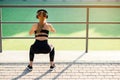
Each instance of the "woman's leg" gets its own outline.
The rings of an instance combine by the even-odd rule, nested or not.
[[[32,47],[33,46],[31,46],[29,54],[29,61],[30,61],[29,65],[32,66],[33,65],[34,55],[34,51]]]
[[[54,48],[53,48],[50,53],[49,55],[50,59],[50,65],[53,66],[54,64],[54,60],[55,52]]]

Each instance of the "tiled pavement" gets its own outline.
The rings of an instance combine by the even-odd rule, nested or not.
[[[42,63],[38,64],[34,64],[34,69],[31,71],[29,71],[25,69],[25,66],[27,66],[27,64],[4,64],[0,65],[0,80],[120,80],[120,64],[92,64],[78,63],[80,64],[76,63],[72,64],[73,63],[56,64],[57,67],[56,68],[54,71],[49,71],[49,64],[43,63],[45,64]]]
[[[119,52],[117,53],[118,52],[114,53],[117,54],[113,56],[112,52],[108,55],[110,56],[103,57],[103,54],[99,55],[98,58],[94,56],[97,54],[95,54],[93,55],[94,52],[87,54],[79,54],[79,56],[76,54],[75,53],[73,58],[73,56],[74,55],[68,57],[72,58],[71,62],[67,57],[69,56],[66,55],[64,54],[59,55],[58,53],[56,56],[58,58],[58,56],[61,57],[61,56],[62,55],[68,59],[65,60],[64,58],[65,61],[62,61],[63,58],[61,58],[57,59],[56,60],[56,69],[53,71],[49,71],[49,63],[44,60],[43,60],[40,62],[35,61],[34,63],[33,70],[31,71],[26,70],[26,66],[28,65],[28,62],[24,61],[18,61],[11,60],[7,62],[5,58],[5,55],[1,54],[0,55],[0,80],[120,80],[120,65]],[[25,58],[21,56],[19,55],[18,57],[21,57],[24,59]],[[45,56],[41,58],[46,58]],[[101,58],[105,59],[103,60],[103,62]],[[117,58],[118,56],[118,59],[114,59]],[[17,59],[17,58],[15,55],[16,59]],[[89,57],[89,58],[87,57],[88,55]],[[18,58],[18,59],[19,60],[21,59]],[[107,52],[103,52],[106,53],[107,53]],[[4,60],[3,58],[4,55]],[[7,55],[6,57],[8,58]],[[13,56],[12,54],[11,56]]]

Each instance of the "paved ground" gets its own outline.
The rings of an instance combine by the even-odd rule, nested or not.
[[[120,80],[120,51],[97,51],[99,52],[94,51],[87,53],[87,54],[81,51],[60,51],[56,52],[56,59],[55,57],[56,63],[56,68],[53,72],[49,71],[48,55],[37,55],[35,58],[34,66],[33,71],[30,71],[26,70],[26,66],[28,65],[28,58],[25,58],[28,56],[27,51],[5,51],[1,54],[0,55],[0,80]],[[69,54],[71,55],[68,55]]]
[[[34,68],[31,72],[27,70],[25,70],[25,66],[28,64],[4,64],[0,65],[0,80],[120,80],[120,64],[83,64],[73,63],[75,64],[70,63],[68,64],[56,64],[56,70],[52,71],[53,72],[49,71],[49,64],[34,64]]]

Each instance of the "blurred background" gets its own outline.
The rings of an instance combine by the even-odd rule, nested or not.
[[[30,45],[33,44],[34,40],[34,34],[33,36],[29,36],[28,33],[30,29],[34,22],[39,22],[36,18],[36,11],[39,9],[46,9],[48,12],[48,17],[47,21],[53,25],[57,32],[55,33],[50,33],[49,38],[50,36],[49,42],[55,46],[56,50],[85,50],[86,46],[86,30],[87,12],[87,8],[83,7],[77,8],[73,7],[69,8],[53,8],[38,7],[30,8],[5,7],[1,8],[0,6],[1,26],[2,38],[2,49],[5,50],[29,50]],[[120,50],[120,8],[89,8],[89,22],[95,22],[98,24],[89,24],[89,32],[88,34],[89,38],[119,38],[117,39],[89,39],[88,44],[88,49],[91,50]],[[103,6],[110,5],[115,5],[120,6],[120,0],[0,0],[0,5],[17,5],[21,6],[26,5],[52,5],[59,5],[63,6],[64,5],[68,5],[72,6],[77,5],[83,6],[84,5],[88,6],[95,5],[105,5]],[[27,39],[5,39],[9,37],[31,37]],[[104,22],[111,22],[111,24],[109,23],[104,24]],[[30,23],[25,23],[27,22],[32,22]],[[101,23],[99,22],[103,22],[103,24]],[[19,23],[20,22],[22,22],[24,23]],[[18,23],[14,23],[17,22],[18,22]]]

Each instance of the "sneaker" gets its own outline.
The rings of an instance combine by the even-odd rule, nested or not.
[[[50,66],[50,71],[53,71],[55,68],[55,64],[52,65],[54,66]]]
[[[29,65],[27,67],[28,71],[29,69],[31,72],[33,67]]]

